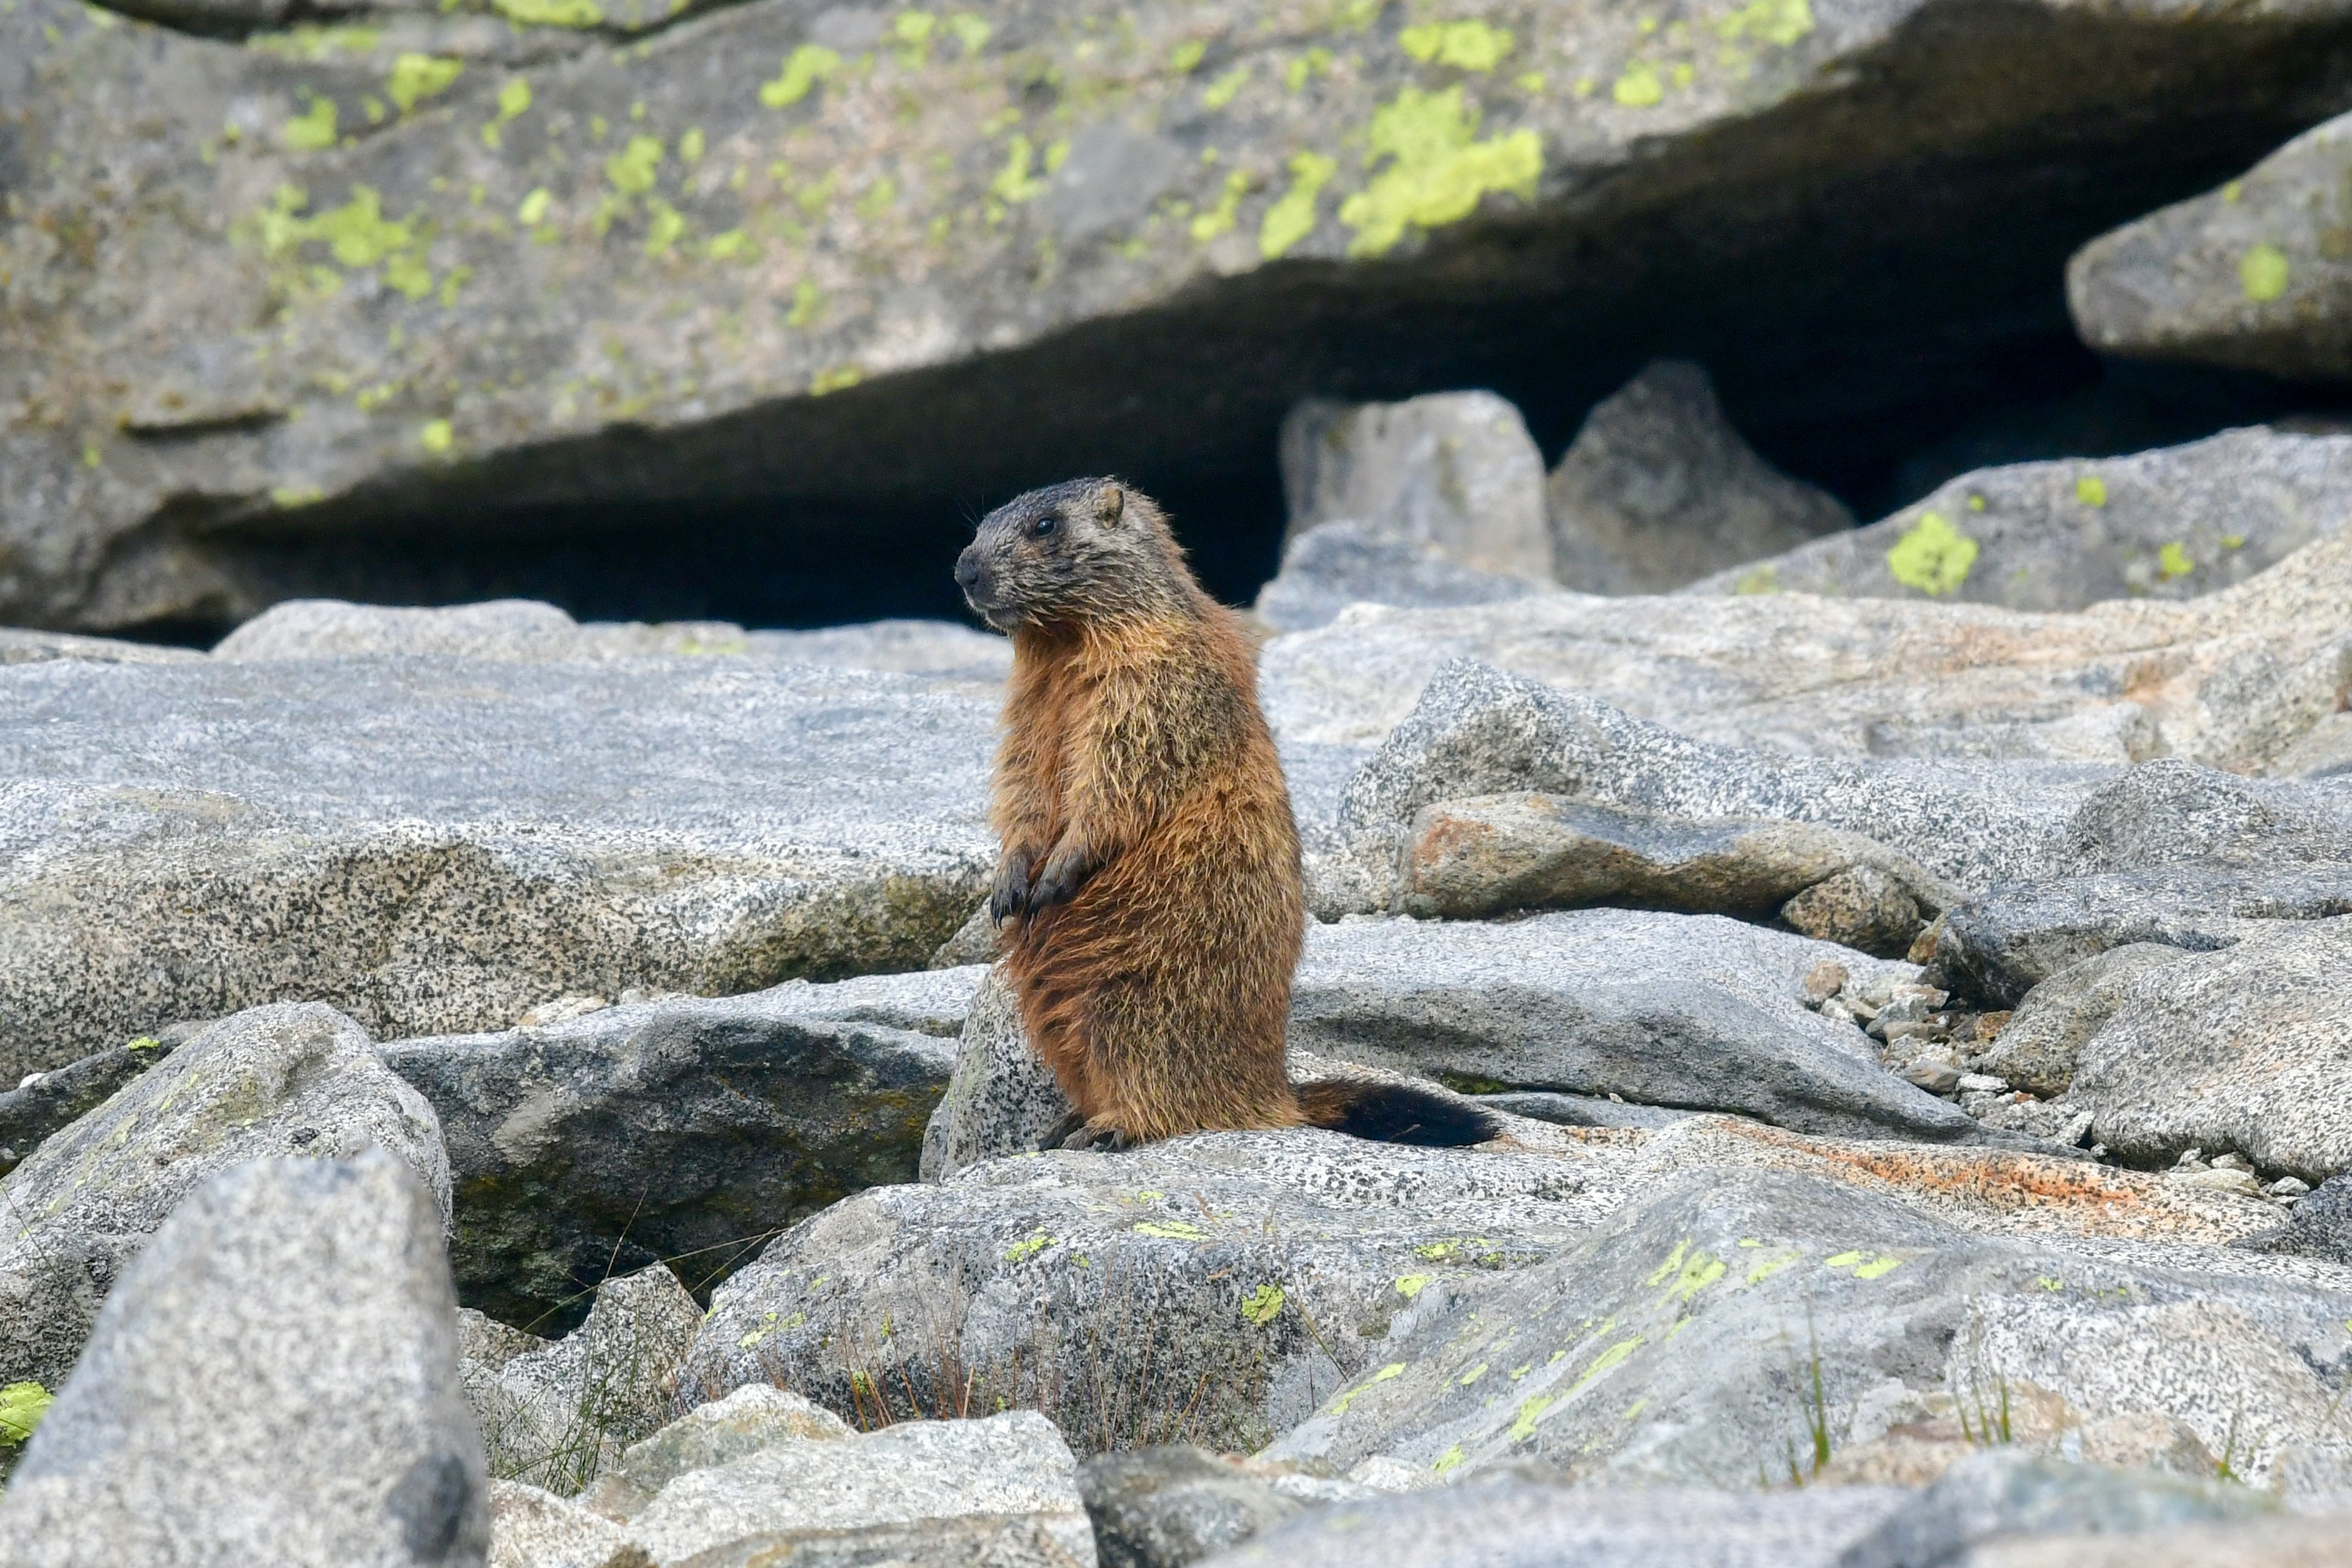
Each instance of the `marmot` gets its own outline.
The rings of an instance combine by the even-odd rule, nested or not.
[[[1034,490],[988,514],[957,563],[956,579],[974,610],[1013,639],[1014,658],[991,805],[1003,852],[989,910],[1005,931],[1003,953],[1028,1035],[1077,1111],[1053,1141],[1072,1148],[1122,1148],[1189,1131],[1314,1125],[1398,1142],[1461,1146],[1496,1135],[1488,1114],[1423,1090],[1354,1080],[1291,1086],[1285,1072],[1285,1026],[1306,922],[1299,845],[1279,758],[1255,698],[1255,652],[1234,616],[1198,585],[1156,504],[1116,479],[1093,478]]]

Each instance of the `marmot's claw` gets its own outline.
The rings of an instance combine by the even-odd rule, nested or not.
[[[1034,911],[1065,902],[1073,898],[1093,868],[1083,853],[1066,850],[1055,855],[1048,861],[1029,890],[1028,908]]]
[[[1124,1152],[1139,1146],[1142,1141],[1125,1129],[1115,1125],[1087,1122],[1066,1137],[1061,1146],[1065,1149],[1083,1152]]]
[[[1008,854],[1001,866],[987,906],[992,924],[1001,925],[1007,920],[1021,914],[1031,902],[1031,858],[1026,852],[1015,850]]]
[[[1087,1120],[1083,1111],[1072,1110],[1045,1134],[1038,1146],[1040,1152],[1065,1148],[1070,1140],[1086,1127]]]

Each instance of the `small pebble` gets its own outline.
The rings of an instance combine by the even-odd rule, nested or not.
[[[1980,1073],[1966,1073],[1957,1079],[1958,1088],[1963,1092],[1974,1093],[2000,1094],[2008,1092],[2011,1087],[2005,1079]]]
[[[2299,1178],[2290,1175],[2282,1177],[2263,1186],[2263,1191],[2273,1198],[2286,1199],[2299,1198],[2311,1191],[2310,1184]]]

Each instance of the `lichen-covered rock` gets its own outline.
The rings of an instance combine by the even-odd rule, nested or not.
[[[1327,625],[1355,603],[1404,606],[1459,605],[1517,598],[1544,590],[1526,578],[1483,571],[1458,563],[1432,545],[1381,536],[1366,524],[1344,519],[1318,524],[1292,539],[1286,547],[1279,573],[1258,593],[1254,614],[1277,632],[1302,631]]]
[[[169,1056],[173,1045],[152,1037],[144,1037],[48,1071],[26,1075],[15,1089],[0,1093],[0,1175],[5,1175],[47,1138],[101,1104],[116,1091]]]
[[[1432,394],[1397,404],[1349,405],[1310,399],[1284,420],[1279,451],[1289,520],[1286,544],[1319,525],[1346,519],[1359,523],[1370,539],[1424,546],[1470,570],[1547,584],[1551,580],[1551,559],[1544,510],[1542,459],[1516,407],[1492,392]]]
[[[2052,1395],[2075,1413],[2068,1425],[2147,1409],[2183,1423],[2238,1475],[2261,1483],[2283,1445],[2314,1432],[2352,1354],[2352,1272],[2305,1263],[2297,1274],[2226,1247],[2070,1246],[2061,1237],[2003,1238],[1961,1231],[1906,1205],[1785,1171],[1766,1175],[1717,1171],[1696,1173],[1628,1204],[1582,1241],[1445,1306],[1433,1300],[1380,1351],[1380,1369],[1359,1377],[1273,1447],[1271,1455],[1352,1466],[1377,1456],[1435,1479],[1528,1458],[1588,1481],[1727,1485],[1815,1474],[1840,1449],[1872,1442],[1898,1426],[1944,1420],[1998,1430],[2004,1402]]]
[[[1590,594],[1642,595],[1665,593],[1710,573],[1788,551],[1819,535],[1852,530],[1853,518],[1833,496],[1780,473],[1756,454],[1726,418],[1705,368],[1684,361],[1656,361],[1592,409],[1545,484],[1556,578],[1565,587]]]
[[[2168,1163],[2187,1148],[2242,1153],[2262,1172],[2291,1174],[2314,1184],[2352,1169],[2352,1103],[2342,1089],[2352,1078],[2352,915],[2315,921],[2264,922],[2220,952],[2192,953],[2135,976],[2108,1020],[2084,1041],[2064,1104],[2091,1113],[2093,1136],[2119,1154],[2140,1163]]]
[[[58,0],[22,0],[0,19],[0,93],[16,110],[1,361],[0,510],[9,547],[0,616],[76,626],[233,618],[378,559],[417,581],[441,563],[369,537],[385,519],[461,532],[489,510],[751,496],[897,506],[1009,488],[1095,451],[1117,467],[1233,472],[1318,383],[1391,394],[1460,383],[1500,344],[1542,374],[1623,341],[1625,319],[1663,289],[1692,331],[1752,348],[1750,373],[1819,383],[1825,352],[1870,377],[1866,405],[1907,405],[1928,348],[1988,368],[2015,343],[2015,301],[2095,212],[2168,192],[2226,149],[2253,150],[2342,105],[2329,61],[2347,26],[2336,3],[2174,33],[2148,3],[2090,16],[2053,3],[1949,40],[1915,24],[1927,0],[1754,9],[1720,1],[1663,31],[1606,6],[1543,0],[1423,17],[1347,0],[1138,5],[1108,28],[1057,0],[959,10],[821,7],[774,0],[676,13],[645,0],[507,0],[234,37],[194,37]],[[131,0],[235,32],[281,15],[276,0]],[[2028,149],[2063,158],[2076,177],[2022,189],[2003,175]],[[1950,236],[1997,226],[2004,243],[1954,269]],[[1854,267],[1928,285],[1859,290],[1830,282]],[[1864,247],[1822,264],[1825,233]]]
[[[2338,532],[2352,511],[2352,438],[2246,427],[2189,444],[2119,457],[2020,464],[1969,471],[1879,522],[1714,574],[1682,590],[1694,595],[1800,593],[1842,596],[1983,603],[2025,611],[2063,612],[2125,596],[2185,600],[2243,582],[2314,540]]]
[[[68,661],[0,668],[0,1078],[63,1064],[170,1023],[294,997],[340,1005],[379,1037],[503,1027],[539,1004],[572,993],[616,998],[626,988],[732,994],[804,976],[919,968],[984,895],[995,847],[982,813],[994,704],[967,681],[693,658],[544,664],[410,656],[112,667]]]
[[[434,1195],[400,1158],[374,1150],[352,1160],[254,1159],[216,1175],[179,1206],[109,1298],[92,1339],[0,1500],[0,1531],[12,1563],[47,1568],[98,1563],[281,1564],[302,1568],[479,1568],[490,1542],[483,1450],[457,1378],[455,1302],[441,1245],[442,1214]]]
[[[992,971],[972,1004],[962,1030],[950,1083],[927,1123],[919,1164],[920,1179],[933,1183],[985,1157],[1037,1151],[1047,1133],[1068,1116],[1072,1107],[1048,1068],[1028,1045],[1011,984]]]
[[[273,1156],[348,1160],[373,1147],[390,1151],[423,1182],[445,1224],[451,1209],[451,1173],[432,1106],[383,1065],[371,1043],[350,1019],[317,1004],[284,1004],[240,1013],[205,1030],[95,1110],[49,1138],[0,1184],[0,1203],[14,1218],[0,1235],[0,1384],[32,1380],[55,1387],[79,1352],[109,1293],[186,1195],[229,1166]]]
[[[802,1545],[831,1561],[886,1562],[930,1568],[981,1563],[1010,1568],[1092,1568],[1097,1560],[1091,1529],[1076,1482],[1076,1460],[1056,1427],[1034,1410],[1015,1410],[982,1418],[903,1421],[858,1436],[780,1441],[723,1464],[688,1471],[671,1481],[626,1526],[629,1543],[656,1568],[743,1568],[793,1559]]]
[[[1286,747],[1377,744],[1446,662],[1466,657],[1611,705],[1700,741],[1843,758],[1937,758],[1946,773],[1992,758],[2126,763],[2171,755],[2236,771],[2262,773],[2342,704],[2352,687],[2352,642],[2339,611],[2352,576],[2352,536],[2317,540],[2248,582],[2189,601],[2120,600],[2066,614],[2012,611],[1988,605],[1826,599],[1811,595],[1685,596],[1622,600],[1562,593],[1459,608],[1358,610],[1329,626],[1276,639],[1262,655],[1262,697]]]
[[[677,998],[602,1009],[572,1019],[492,1035],[430,1037],[387,1044],[383,1057],[439,1109],[459,1198],[453,1254],[461,1291],[468,1300],[519,1323],[563,1315],[611,1269],[633,1270],[676,1257],[698,1287],[726,1275],[773,1232],[863,1186],[914,1179],[925,1125],[956,1058],[953,1038],[983,972],[972,969],[867,977],[825,985],[798,983],[733,999]]]
[[[569,1495],[620,1463],[624,1449],[658,1431],[674,1404],[673,1374],[684,1359],[700,1319],[700,1310],[667,1267],[657,1265],[599,1284],[585,1321],[557,1342],[535,1342],[522,1349],[506,1345],[488,1359],[467,1354],[460,1371],[482,1436],[490,1474]]]
[[[2352,212],[2343,184],[2352,165],[2352,115],[2331,120],[2295,138],[2218,190],[2175,204],[2095,239],[2080,250],[2066,268],[2069,305],[2084,340],[2105,353],[2230,365],[2298,379],[2352,376],[2352,274],[2340,237]]]

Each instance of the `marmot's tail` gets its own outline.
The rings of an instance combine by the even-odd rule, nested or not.
[[[1440,1147],[1460,1147],[1483,1142],[1498,1135],[1502,1125],[1492,1113],[1461,1100],[1410,1086],[1372,1080],[1327,1079],[1296,1085],[1297,1099],[1307,1123],[1364,1139],[1394,1143]]]

